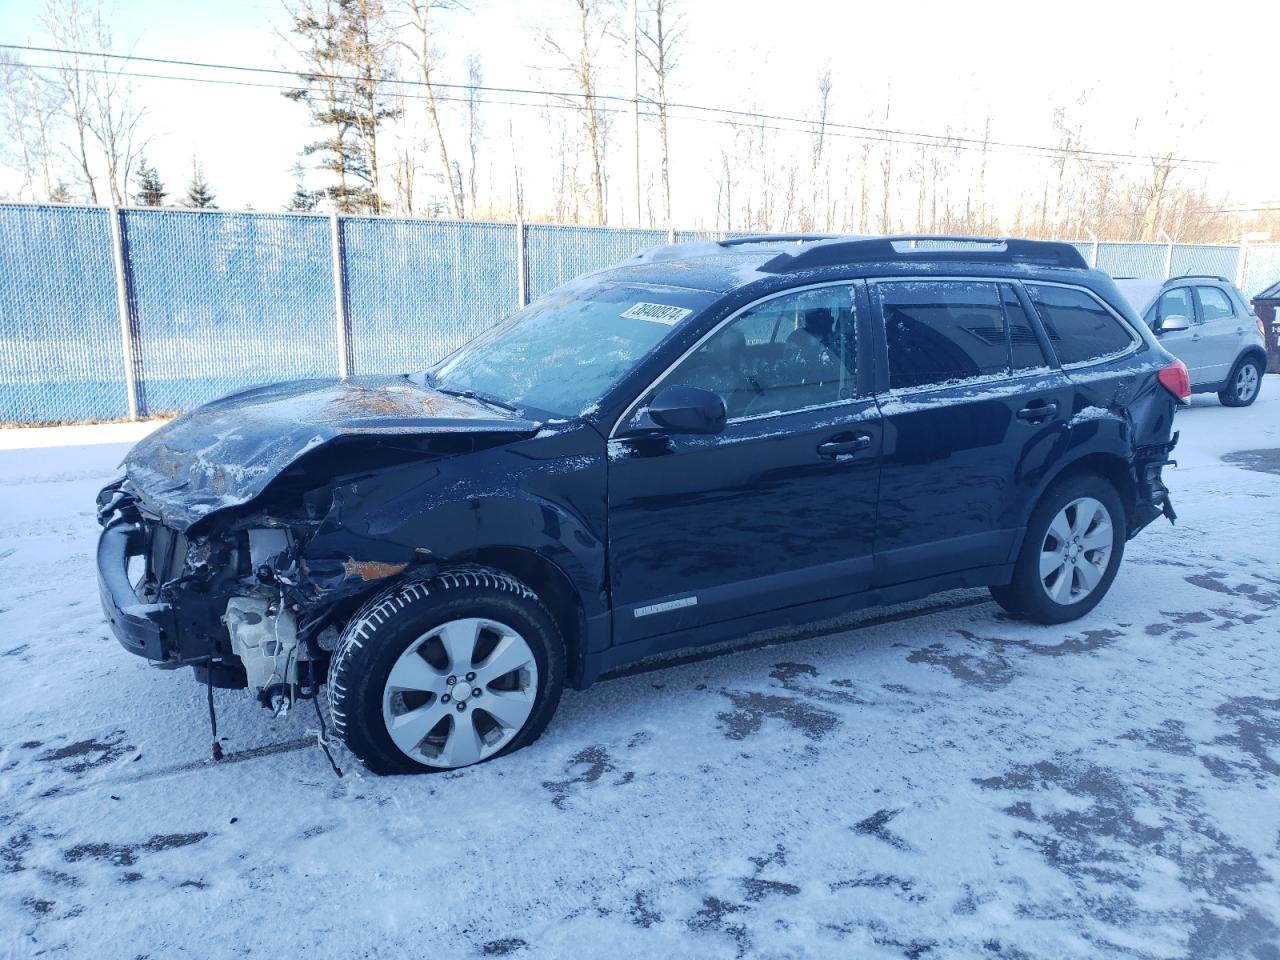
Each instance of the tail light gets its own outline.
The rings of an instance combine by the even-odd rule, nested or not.
[[[1181,404],[1189,401],[1191,391],[1188,368],[1181,360],[1175,359],[1172,363],[1161,369],[1157,374],[1157,379]]]
[[[1256,325],[1260,339],[1261,338],[1265,343],[1266,337],[1265,327],[1262,318],[1256,318]]]

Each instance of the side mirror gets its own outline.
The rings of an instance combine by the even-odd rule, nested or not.
[[[718,434],[724,429],[727,415],[724,401],[718,394],[708,390],[682,385],[670,385],[660,389],[647,408],[648,416],[657,426],[675,433],[694,434]]]
[[[1163,318],[1162,322],[1158,331],[1159,334],[1189,330],[1190,322],[1186,315],[1174,314]]]

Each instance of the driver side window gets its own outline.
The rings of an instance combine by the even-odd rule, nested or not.
[[[838,402],[855,396],[855,339],[853,287],[831,286],[781,295],[755,305],[718,330],[688,356],[657,387],[680,384],[710,390],[724,398],[728,419],[783,413]]]

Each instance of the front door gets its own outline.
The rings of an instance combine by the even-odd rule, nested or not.
[[[869,584],[879,479],[880,419],[876,404],[860,383],[857,321],[866,308],[861,285],[840,283],[777,295],[739,313],[698,344],[644,399],[670,383],[713,389],[725,399],[729,423],[717,436],[682,436],[646,429],[643,408],[620,423],[609,446],[609,555],[615,643],[624,643],[860,591]]]
[[[1161,345],[1187,366],[1192,386],[1196,387],[1213,382],[1212,361],[1210,345],[1205,339],[1195,296],[1191,286],[1178,286],[1170,289],[1161,294],[1156,306],[1156,331]],[[1163,331],[1163,323],[1171,316],[1184,316],[1190,325],[1184,330]]]

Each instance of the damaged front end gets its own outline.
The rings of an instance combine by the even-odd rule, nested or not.
[[[417,566],[428,572],[434,559],[425,548],[396,543],[370,529],[363,511],[370,499],[405,496],[420,504],[422,488],[434,480],[441,457],[473,450],[513,434],[529,435],[534,429],[513,417],[498,423],[487,410],[461,405],[402,381],[389,385],[328,385],[307,392],[296,386],[256,392],[252,402],[219,401],[173,422],[136,447],[126,460],[127,475],[99,492],[98,515],[102,527],[97,556],[102,606],[122,646],[163,669],[191,666],[201,681],[222,688],[250,688],[264,705],[281,715],[299,698],[313,697],[324,680],[339,630],[351,613],[387,580]],[[415,419],[387,415],[392,403],[418,411]],[[286,429],[305,404],[305,424]]]
[[[104,610],[121,645],[163,669],[192,666],[200,680],[222,688],[248,688],[277,715],[287,712],[297,699],[313,696],[323,681],[341,620],[380,582],[406,571],[414,559],[425,564],[427,555],[362,560],[341,550],[352,545],[333,528],[332,514],[341,489],[317,492],[311,501],[329,500],[327,508],[312,509],[307,498],[292,516],[250,510],[224,523],[205,523],[185,531],[169,526],[121,479],[99,494],[99,515],[103,527],[98,550],[99,581]]]
[[[180,530],[165,524],[122,480],[104,489],[99,496],[102,531],[98,551],[99,579],[104,611],[123,647],[164,669],[192,666],[201,680],[223,688],[250,687],[277,714],[287,711],[297,697],[313,696],[322,679],[328,656],[315,622],[319,597],[324,596],[326,610],[341,597],[341,590],[320,590],[304,578],[301,552],[312,526],[304,522],[270,527],[271,519],[255,515],[201,532]]]

